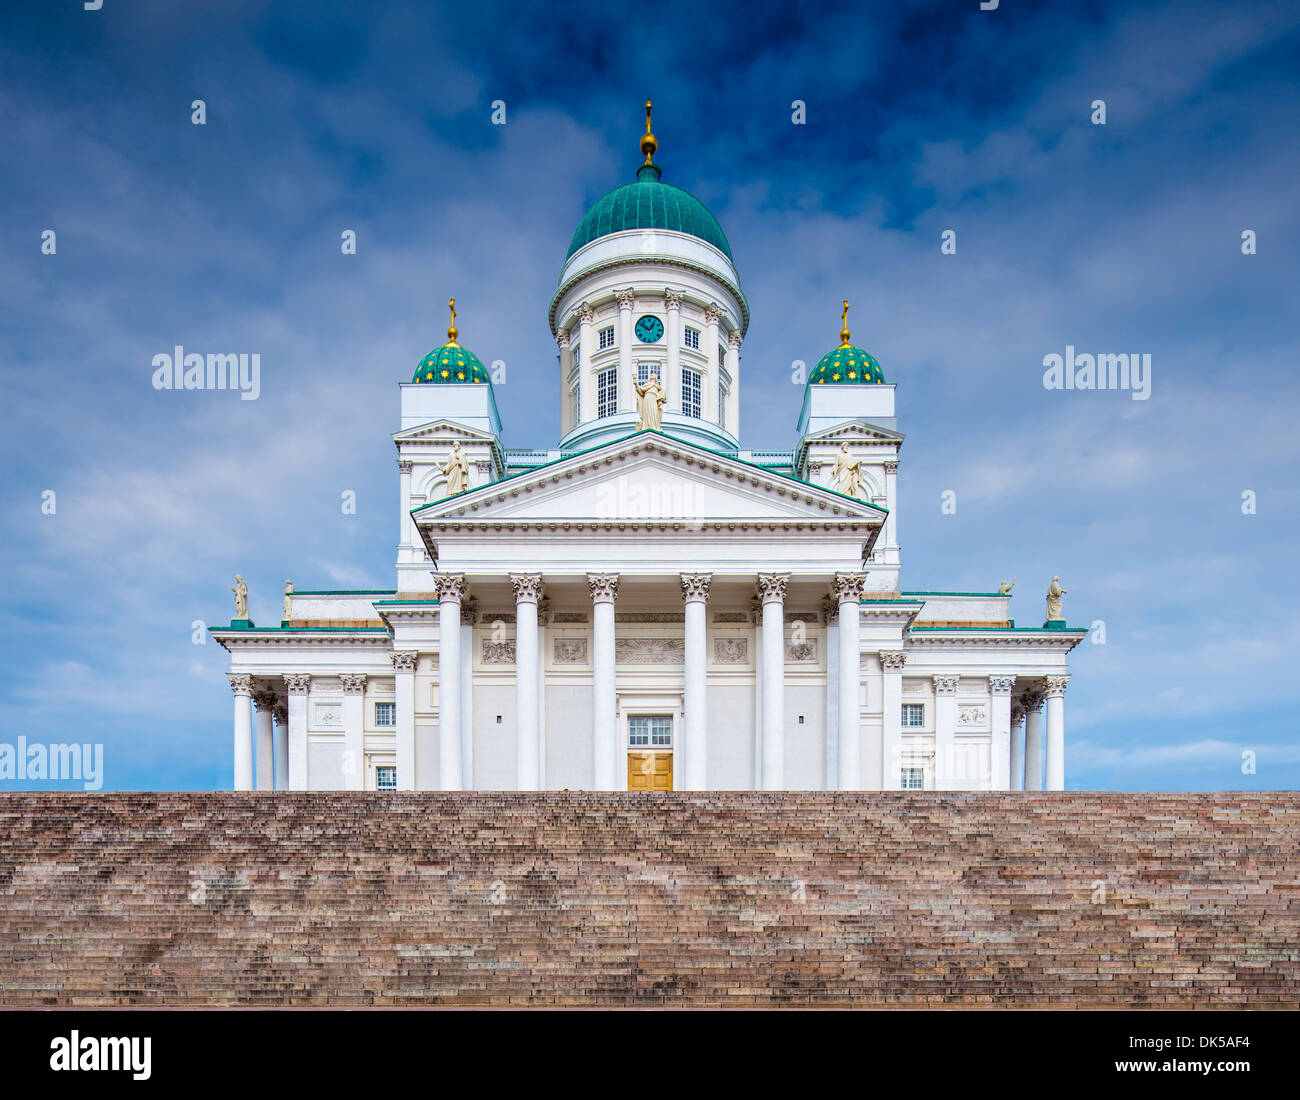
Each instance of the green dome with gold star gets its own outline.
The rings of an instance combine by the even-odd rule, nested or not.
[[[885,379],[881,366],[875,358],[864,350],[851,344],[847,321],[848,303],[846,299],[843,304],[841,340],[840,345],[822,357],[810,374],[808,381],[809,385],[834,384],[885,384]]]
[[[458,333],[455,324],[455,298],[449,300],[451,315],[451,325],[447,331],[448,342],[432,350],[422,358],[412,378],[413,383],[455,384],[466,383],[490,383],[490,375],[476,355],[456,342]]]

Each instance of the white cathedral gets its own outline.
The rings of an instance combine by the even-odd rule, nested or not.
[[[248,618],[245,583],[236,579],[237,619],[212,634],[229,653],[234,703],[234,787],[238,790],[580,790],[818,789],[1063,790],[1066,656],[1085,634],[1060,618],[1060,586],[1053,580],[1042,626],[1015,626],[1007,583],[994,593],[902,590],[895,387],[847,331],[807,376],[794,450],[750,450],[740,443],[741,349],[751,316],[727,239],[704,204],[661,178],[647,104],[644,160],[633,181],[606,194],[581,218],[548,307],[558,349],[562,436],[551,450],[507,450],[487,368],[458,341],[454,309],[447,342],[426,355],[400,391],[400,427],[394,434],[401,498],[395,588],[383,591],[288,591],[278,627],[258,627]]]

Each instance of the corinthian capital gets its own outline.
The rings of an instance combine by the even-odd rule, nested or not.
[[[1070,678],[1068,675],[1045,676],[1043,693],[1046,698],[1062,698]]]
[[[708,597],[711,583],[711,573],[683,573],[680,578],[684,602],[688,603],[694,601],[706,601]]]
[[[434,590],[440,602],[459,604],[467,593],[467,587],[464,575],[457,573],[441,573],[433,575]]]
[[[711,303],[706,307],[705,314],[705,319],[707,324],[716,324],[721,320],[722,312],[719,306],[715,303]]]
[[[339,677],[344,695],[360,695],[364,693],[367,678],[367,674],[360,674],[342,673]]]
[[[1016,676],[990,676],[989,679],[990,690],[992,695],[997,696],[1010,695],[1015,683]]]
[[[562,350],[567,349],[570,344],[570,335],[567,329],[559,329],[556,336],[558,347]]]
[[[543,586],[543,581],[541,573],[510,573],[510,579],[517,604],[522,603],[531,603],[536,604],[541,598]]]
[[[757,579],[757,593],[763,605],[771,603],[783,603],[786,594],[790,573],[759,573]]]
[[[612,603],[616,600],[619,584],[619,574],[588,574],[589,589],[594,603]]]
[[[241,674],[227,674],[227,678],[235,696],[251,697],[253,693],[253,679],[251,675]]]
[[[949,696],[956,694],[961,676],[954,674],[938,674],[933,676],[934,688],[936,695]]]
[[[633,309],[635,305],[635,294],[632,288],[616,291],[616,297],[619,308],[629,310]]]
[[[727,333],[727,340],[729,349],[736,350],[740,348],[742,341],[741,333],[737,330],[732,330]]]
[[[865,573],[837,573],[831,585],[832,596],[839,605],[860,602],[866,579]]]
[[[594,320],[594,309],[588,302],[583,302],[577,308],[577,313],[581,322],[591,324]]]
[[[905,651],[880,651],[879,656],[882,666],[885,671],[901,671],[905,665],[907,655]]]
[[[681,293],[670,288],[665,288],[665,305],[667,310],[672,311],[678,310],[682,303],[683,297]]]
[[[289,695],[305,695],[309,692],[311,679],[310,674],[287,674],[283,676]]]
[[[418,653],[411,651],[398,651],[390,654],[390,659],[395,671],[401,673],[410,673],[415,671],[418,663]]]

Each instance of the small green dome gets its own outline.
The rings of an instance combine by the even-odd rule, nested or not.
[[[490,383],[489,374],[479,359],[473,353],[457,344],[449,343],[431,350],[420,362],[411,381],[418,383],[441,383],[446,384],[469,383]]]
[[[566,260],[585,245],[601,237],[629,230],[660,229],[681,232],[698,238],[715,247],[729,259],[733,259],[728,240],[714,216],[699,200],[685,190],[660,181],[660,168],[653,164],[644,164],[638,171],[636,181],[617,188],[603,196],[587,211],[575,230],[566,255]]]
[[[882,370],[877,360],[863,349],[850,345],[842,345],[823,356],[809,376],[809,384],[885,384],[885,379]]]

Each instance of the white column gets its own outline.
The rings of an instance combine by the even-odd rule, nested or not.
[[[784,674],[785,652],[784,627],[784,599],[789,578],[789,573],[764,573],[758,575],[757,586],[762,605],[763,712],[762,717],[762,786],[764,790],[784,790]]]
[[[569,331],[560,328],[556,335],[559,352],[561,435],[567,434],[574,426],[571,422],[570,377],[572,365]]]
[[[839,784],[839,722],[838,669],[839,665],[838,628],[839,604],[833,599],[823,599],[822,616],[825,633],[825,648],[827,668],[825,706],[825,747],[826,763],[825,790],[836,790]]]
[[[1063,791],[1065,787],[1064,746],[1064,725],[1063,698],[1069,679],[1067,675],[1045,677],[1046,715],[1046,789],[1052,791]]]
[[[288,721],[287,704],[279,703],[273,712],[274,724],[274,790],[288,790]]]
[[[414,533],[414,524],[410,514],[413,464],[410,460],[402,459],[398,462],[400,478],[400,513],[398,556],[398,561],[408,561],[413,560],[412,554]]]
[[[897,511],[897,479],[898,461],[888,461],[884,463],[886,504],[888,511],[883,538],[884,561],[888,564],[898,564],[900,559],[898,548]]]
[[[860,602],[866,575],[859,573],[838,573],[832,584],[832,596],[839,606],[838,627],[839,670],[838,729],[838,789],[843,790],[859,790],[862,786],[861,751],[861,715],[860,696],[861,674],[860,635]]]
[[[276,703],[276,695],[270,691],[259,691],[254,694],[256,737],[256,767],[255,782],[257,790],[272,790],[274,786],[274,748],[273,713]]]
[[[308,790],[307,757],[307,710],[311,675],[303,674],[286,674],[284,678],[288,695],[287,711],[288,725],[288,785],[290,790],[303,791]]]
[[[997,791],[1013,790],[1011,773],[1012,713],[1011,695],[1015,681],[1015,676],[989,676],[991,702],[990,728],[992,741],[992,773],[989,789]]]
[[[362,790],[364,786],[364,692],[367,678],[365,674],[354,674],[344,673],[339,676],[344,695],[342,711],[343,729],[342,790]]]
[[[763,683],[762,636],[762,604],[755,595],[751,612],[752,635],[750,641],[755,673],[753,759],[754,759],[753,780],[755,789],[762,789],[762,745],[764,689]]]
[[[1041,791],[1043,787],[1043,739],[1042,718],[1043,696],[1036,692],[1025,696],[1024,703],[1026,710],[1026,738],[1024,791]]]
[[[739,351],[741,344],[741,334],[734,330],[727,333],[726,367],[731,379],[731,387],[729,396],[730,406],[727,419],[727,432],[738,439],[740,434],[739,398],[740,386],[739,363]]]
[[[1010,790],[1024,791],[1025,761],[1025,733],[1024,726],[1025,712],[1023,707],[1018,701],[1012,706],[1011,719],[1010,779]]]
[[[397,790],[411,791],[416,789],[415,704],[415,675],[418,662],[417,652],[400,651],[389,654],[395,672],[395,753]]]
[[[618,574],[588,574],[588,582],[593,601],[593,761],[594,765],[593,786],[599,790],[623,789],[626,781],[619,782],[617,774],[617,754],[618,742],[615,664],[615,618],[614,611],[619,581]]]
[[[707,741],[708,719],[707,676],[707,602],[711,580],[711,573],[682,573],[681,580],[684,604],[684,722],[680,789],[703,790],[707,788]]]
[[[239,674],[227,674],[234,697],[234,768],[233,789],[237,791],[253,790],[253,757],[251,699],[253,687],[251,675]]]
[[[594,309],[584,301],[578,308],[580,323],[580,338],[578,370],[580,390],[579,398],[581,421],[586,422],[595,419],[596,405],[595,381],[591,371],[591,358],[594,348]]]
[[[634,410],[632,354],[633,334],[633,313],[635,302],[633,291],[629,289],[617,293],[619,312],[618,357],[618,377],[617,382],[618,404],[617,408],[619,412]]]
[[[439,773],[438,778],[439,789],[446,791],[461,789],[462,774],[461,759],[461,730],[463,717],[461,707],[460,630],[461,604],[466,588],[464,575],[455,573],[435,574],[434,581],[439,603],[438,713],[439,717],[438,742]]]
[[[879,656],[882,668],[882,790],[901,790],[902,740],[901,712],[902,684],[902,673],[906,660],[906,651],[880,651]]]
[[[540,785],[540,756],[538,712],[538,603],[541,598],[543,583],[541,573],[511,573],[510,578],[516,601],[516,786],[518,790],[538,790]]]
[[[950,790],[959,789],[955,756],[955,736],[957,712],[956,695],[960,677],[954,674],[940,674],[933,677],[935,700],[935,790]]]
[[[547,702],[546,679],[547,651],[547,627],[551,620],[551,607],[549,598],[544,596],[539,600],[537,609],[538,627],[537,698],[538,730],[538,773],[539,789],[547,789]]]
[[[708,360],[707,376],[705,380],[705,389],[711,386],[714,393],[714,403],[708,403],[707,394],[702,403],[701,411],[716,424],[718,420],[718,379],[723,365],[718,360],[718,322],[722,320],[723,310],[718,308],[718,303],[714,302],[705,311],[705,354]],[[727,428],[732,434],[736,434],[736,425],[727,420]],[[711,407],[714,412],[711,416],[707,414]]]
[[[461,604],[461,745],[462,789],[474,790],[473,747],[473,678],[474,664],[473,633],[477,618],[477,601],[467,597]]]
[[[665,300],[667,321],[666,330],[666,378],[662,379],[666,398],[665,409],[680,412],[681,408],[681,360],[680,351],[682,344],[680,309],[682,298],[681,293],[665,288]]]

